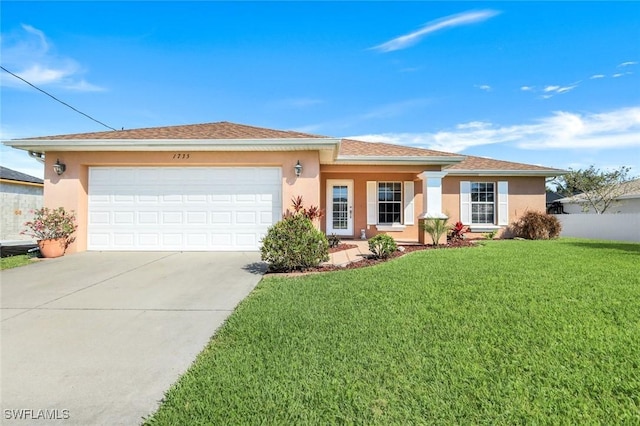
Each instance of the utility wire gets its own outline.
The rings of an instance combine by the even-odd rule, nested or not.
[[[98,123],[107,128],[116,131],[118,130],[102,122],[79,110],[49,93],[42,89],[41,89],[23,78],[15,74],[4,67],[0,66],[1,69],[6,72],[24,82],[32,87],[48,96],[78,113]]]

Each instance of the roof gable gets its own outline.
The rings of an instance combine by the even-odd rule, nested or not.
[[[276,130],[222,121],[211,123],[157,127],[112,131],[85,133],[28,138],[22,140],[110,140],[114,139],[121,140],[161,140],[174,139],[179,140],[236,139],[281,139],[304,138],[326,138],[322,136],[293,131]]]

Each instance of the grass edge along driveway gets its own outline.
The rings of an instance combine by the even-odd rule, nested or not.
[[[297,277],[267,277],[241,304],[189,370],[169,391],[158,412],[146,421],[150,424],[323,424],[327,423],[398,424],[460,423],[465,424],[579,423],[639,424],[640,413],[640,244],[574,239],[548,241],[488,241],[483,247],[418,252],[369,268]]]

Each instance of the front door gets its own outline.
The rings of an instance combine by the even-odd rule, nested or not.
[[[335,234],[341,236],[353,236],[353,180],[327,180],[327,222],[326,229],[328,235]]]

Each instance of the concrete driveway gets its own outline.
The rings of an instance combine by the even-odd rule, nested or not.
[[[261,278],[264,268],[259,261],[259,253],[189,253],[145,252],[109,253],[87,252],[44,261],[1,272],[0,397],[2,424],[13,423],[16,416],[31,421],[15,420],[16,424],[46,424],[51,417],[55,424],[117,424],[136,425],[155,410],[167,389],[184,373],[218,328],[244,297],[248,295]]]

